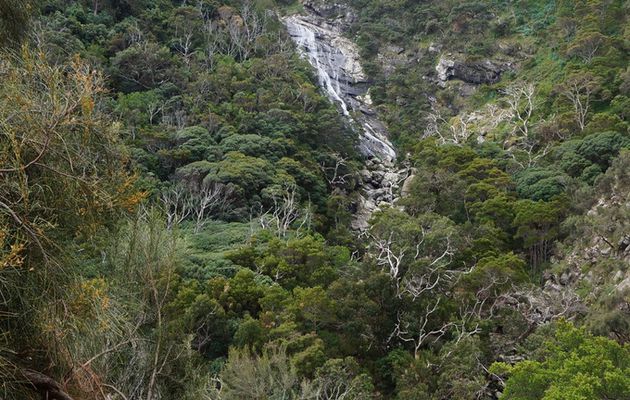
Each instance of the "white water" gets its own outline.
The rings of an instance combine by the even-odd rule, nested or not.
[[[341,75],[339,66],[345,64],[345,57],[342,52],[330,47],[323,42],[317,40],[317,35],[322,35],[321,30],[316,26],[296,17],[290,17],[285,20],[290,35],[297,45],[301,53],[316,70],[320,85],[326,92],[329,98],[340,105],[344,115],[350,116],[348,105],[341,96],[341,89],[339,78]]]
[[[329,99],[338,105],[341,112],[353,125],[360,129],[360,140],[357,148],[366,158],[364,168],[361,172],[362,188],[352,224],[355,230],[364,232],[368,229],[370,216],[383,205],[392,205],[396,202],[401,183],[408,175],[408,170],[395,170],[396,153],[388,137],[387,129],[377,116],[372,104],[367,88],[368,81],[360,63],[358,48],[353,42],[343,36],[338,26],[315,14],[295,15],[282,18],[290,36],[296,44],[300,53],[313,67],[317,74],[319,84]]]
[[[343,37],[334,27],[328,26],[323,20],[319,20],[317,24],[311,22],[308,17],[294,15],[284,18],[283,21],[291,37],[296,44],[302,56],[307,59],[317,72],[319,83],[331,101],[339,105],[342,113],[348,118],[362,128],[359,150],[369,157],[375,157],[388,164],[393,164],[396,158],[396,152],[388,138],[384,127],[374,114],[370,107],[370,101],[365,88],[359,85],[366,82],[366,78],[359,62],[358,50],[355,44]]]

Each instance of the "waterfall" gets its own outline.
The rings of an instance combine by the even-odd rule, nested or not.
[[[339,80],[342,75],[340,70],[346,58],[342,52],[331,47],[321,40],[317,41],[317,36],[322,34],[319,28],[294,16],[285,20],[288,31],[301,53],[316,70],[320,86],[324,89],[328,97],[334,102],[340,105],[342,111],[345,116],[350,116],[349,107],[342,97],[341,86]]]
[[[319,84],[329,99],[338,106],[340,111],[355,127],[359,128],[359,139],[358,150],[366,157],[365,168],[361,171],[362,189],[352,225],[357,231],[366,231],[369,227],[368,222],[373,212],[384,204],[393,205],[397,198],[401,183],[407,178],[409,171],[405,169],[395,170],[396,152],[389,139],[386,127],[379,119],[376,112],[372,107],[367,77],[362,68],[357,46],[343,35],[339,27],[320,16],[311,13],[307,15],[294,15],[282,18],[283,23],[301,55],[310,63],[316,72]]]
[[[355,44],[343,36],[335,27],[328,24],[323,20],[307,16],[293,15],[282,19],[290,36],[296,44],[300,53],[313,67],[316,71],[319,83],[324,90],[329,99],[338,105],[342,113],[356,125],[361,127],[359,149],[366,157],[375,157],[388,164],[393,164],[396,158],[396,152],[388,138],[385,127],[378,119],[375,112],[371,107],[371,101],[367,88],[367,79],[359,61],[359,53]]]

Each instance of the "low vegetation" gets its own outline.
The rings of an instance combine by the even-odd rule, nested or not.
[[[482,399],[630,399],[629,221],[630,165],[628,40],[628,3],[620,0],[422,1],[346,0],[356,15],[346,33],[359,45],[363,62],[373,82],[370,93],[413,177],[406,182],[407,196],[373,214],[369,229],[360,235],[350,228],[360,186],[361,157],[355,152],[356,133],[321,92],[309,64],[300,58],[276,15],[301,9],[299,2],[219,0],[179,1],[49,0],[0,2],[0,397],[22,399],[395,399],[399,400]],[[503,67],[498,82],[439,81],[435,65],[450,57],[466,65],[489,62]]]

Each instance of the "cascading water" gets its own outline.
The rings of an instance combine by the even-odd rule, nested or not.
[[[396,158],[396,153],[388,138],[384,125],[379,121],[371,107],[371,102],[367,89],[367,80],[359,61],[358,49],[354,43],[342,36],[341,32],[326,23],[323,19],[312,16],[293,15],[283,19],[288,32],[302,54],[316,70],[320,86],[324,89],[328,97],[339,106],[343,114],[362,128],[360,146],[361,153],[369,157],[376,157],[383,162],[393,164]]]
[[[361,66],[357,45],[343,36],[340,28],[319,15],[309,14],[288,16],[282,19],[291,37],[296,44],[302,56],[306,58],[316,71],[320,85],[330,100],[338,105],[340,110],[353,125],[360,128],[359,150],[366,158],[366,167],[361,173],[363,181],[363,192],[358,205],[353,227],[361,232],[368,228],[368,221],[372,213],[384,204],[392,204],[396,199],[400,183],[408,176],[408,170],[395,171],[396,152],[388,138],[388,134],[384,125],[378,118],[369,95],[367,78]]]
[[[343,115],[350,116],[348,105],[341,96],[341,88],[339,80],[340,76],[339,70],[344,61],[345,57],[341,52],[329,47],[322,40],[317,41],[317,35],[323,35],[320,28],[303,20],[295,16],[285,18],[285,22],[290,35],[295,42],[302,53],[316,70],[320,85],[326,92],[329,98],[340,105]]]

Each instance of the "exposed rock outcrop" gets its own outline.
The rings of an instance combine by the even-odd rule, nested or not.
[[[460,61],[456,59],[446,58],[443,55],[440,59],[436,67],[439,83],[443,87],[449,79],[456,79],[473,84],[488,84],[495,83],[499,81],[503,72],[511,68],[510,63],[499,63],[488,60],[473,62]]]
[[[573,239],[571,246],[563,249],[566,253],[558,250],[558,255],[562,260],[562,269],[555,272],[548,271],[544,275],[544,293],[578,293],[588,287],[588,291],[580,296],[580,302],[587,307],[594,302],[605,301],[610,309],[616,308],[623,317],[630,318],[630,309],[628,299],[630,295],[630,236],[628,232],[628,218],[630,207],[630,196],[625,185],[613,185],[599,189],[604,193],[587,213],[588,219],[583,222],[581,234]]]
[[[347,5],[338,3],[332,3],[320,0],[303,0],[303,5],[309,14],[317,16],[329,22],[328,23],[337,27],[343,31],[347,30],[357,19],[357,15],[355,11]]]

